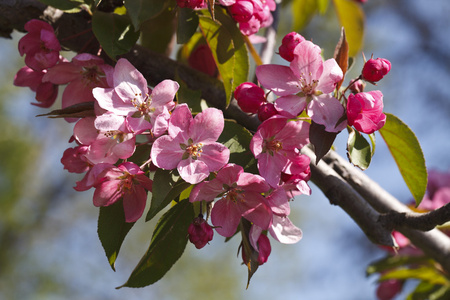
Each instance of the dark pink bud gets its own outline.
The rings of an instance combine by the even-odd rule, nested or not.
[[[237,87],[234,93],[234,96],[237,101],[240,107],[244,112],[253,113],[257,113],[260,105],[266,102],[264,90],[255,84],[250,82],[244,82]]]
[[[290,62],[294,59],[294,55],[293,53],[296,46],[300,43],[306,39],[301,35],[295,32],[291,32],[284,37],[282,41],[282,45],[279,48],[279,55],[286,60]]]
[[[204,0],[177,0],[177,5],[182,8],[186,7],[189,8],[193,9],[197,8],[201,8],[205,5]]]
[[[351,92],[355,94],[358,93],[363,92],[365,88],[366,84],[365,82],[361,80],[358,80],[352,84],[349,88]]]
[[[194,244],[197,249],[200,249],[204,247],[207,243],[213,239],[213,230],[211,226],[204,220],[202,215],[200,215],[194,219],[193,223],[191,223],[188,229],[189,238],[190,242]]]
[[[369,59],[365,64],[362,71],[362,75],[364,80],[371,82],[376,82],[380,80],[389,72],[391,68],[391,63],[387,60],[382,58],[379,58],[375,59]]]
[[[258,249],[256,249],[258,252],[258,262],[260,266],[266,262],[267,262],[268,258],[270,255],[271,251],[271,247],[269,238],[266,235],[262,234],[258,237],[257,244]],[[245,264],[247,261],[247,255],[244,248],[242,248],[242,258]]]
[[[211,51],[209,47],[205,44],[202,44],[195,49],[190,55],[188,60],[189,66],[193,68],[209,75],[213,77],[216,77],[218,70]]]
[[[275,107],[272,103],[266,102],[267,103],[263,103],[258,109],[258,119],[262,122],[268,119],[273,116],[278,114],[278,112],[275,108]]]
[[[392,300],[399,292],[400,294],[403,284],[403,282],[399,280],[393,279],[388,279],[390,280],[383,281],[380,283],[376,291],[376,293],[378,300]]]
[[[353,126],[359,131],[368,134],[370,134],[384,126],[386,120],[386,116],[383,112],[383,94],[379,91],[371,91],[369,92],[364,92],[356,94],[350,94],[347,103],[347,113],[348,125]]]
[[[251,18],[253,14],[253,6],[252,2],[243,0],[244,1],[238,1],[234,4],[229,7],[229,11],[231,15],[236,22],[248,22]]]

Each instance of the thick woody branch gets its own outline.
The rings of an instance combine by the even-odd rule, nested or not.
[[[348,162],[332,150],[322,159],[331,167],[343,178],[376,210],[380,213],[390,213],[394,212],[399,213],[411,214],[412,212],[409,208],[383,189],[375,182],[362,172],[351,165]],[[450,238],[440,231],[435,229],[425,232],[409,228],[403,226],[397,230],[409,238],[414,245],[422,249],[428,255],[440,263],[447,272],[450,273]],[[380,226],[384,225],[380,223]]]

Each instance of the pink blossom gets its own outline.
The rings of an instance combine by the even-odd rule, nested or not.
[[[276,100],[275,106],[280,113],[290,118],[298,116],[305,109],[314,122],[325,126],[325,130],[331,132],[339,132],[346,126],[345,122],[338,123],[344,114],[344,109],[340,102],[330,94],[335,88],[337,83],[342,79],[343,75],[342,71],[334,59],[330,59],[323,62],[321,56],[321,49],[316,45],[309,41],[303,41],[296,46],[294,52],[294,58],[289,67],[278,65],[262,65],[257,67],[256,74],[259,81],[262,85],[281,97]]]
[[[378,59],[369,59],[365,64],[362,71],[362,75],[363,79],[368,81],[371,82],[376,82],[380,80],[389,72],[391,68],[391,64],[389,60],[381,58],[376,58]]]
[[[15,76],[14,81],[14,85],[24,87],[29,87],[33,91],[37,93],[35,99],[39,102],[35,103],[31,103],[31,104],[39,107],[48,108],[55,102],[58,92],[58,86],[53,84],[49,82],[43,82],[42,80],[47,71],[48,70],[40,70],[36,71],[26,66],[19,70]]]
[[[24,29],[29,32],[19,40],[18,44],[19,52],[21,56],[25,55],[25,62],[27,66],[34,70],[39,71],[53,67],[59,61],[59,52],[61,47],[54,33],[53,27],[49,24],[40,20],[34,19],[29,21],[25,24]]]
[[[237,0],[236,3],[229,7],[229,11],[234,20],[239,23],[244,22],[246,22],[250,20],[253,14],[253,5],[251,1],[241,0]]]
[[[266,100],[264,90],[255,84],[251,82],[244,82],[237,87],[234,92],[234,98],[237,100],[238,104],[243,111],[249,113],[257,113],[260,105],[267,101]]]
[[[158,138],[154,143],[151,150],[151,157],[152,161],[157,167],[169,170],[177,168],[180,175],[184,180],[192,184],[199,183],[208,177],[211,172],[217,171],[223,167],[228,161],[230,153],[229,149],[222,144],[216,142],[223,130],[224,126],[224,120],[222,111],[214,108],[209,108],[198,114],[193,118],[191,112],[186,104],[181,104],[175,108],[169,121],[168,135],[164,135]]]
[[[88,151],[89,147],[87,146],[78,146],[73,148],[69,148],[65,150],[61,159],[61,163],[63,164],[64,168],[68,170],[68,172],[75,173],[83,173],[89,170],[91,164],[87,160],[85,156]]]
[[[135,222],[141,217],[146,205],[147,191],[152,191],[152,182],[137,165],[131,162],[124,162],[117,167],[113,167],[104,171],[102,175],[104,179],[99,183],[94,185],[95,189],[93,199],[94,205],[98,207],[103,206],[108,206],[123,198],[123,204],[126,222]]]
[[[79,120],[74,127],[74,136],[79,143],[88,147],[88,151],[83,155],[91,164],[106,163],[114,164],[120,159],[125,159],[130,157],[135,151],[135,134],[130,132],[125,121],[124,117],[118,116],[111,114],[105,114],[96,118],[89,117]]]
[[[95,99],[92,93],[93,88],[98,87],[104,88],[108,87],[107,76],[110,76],[113,70],[112,67],[104,63],[102,58],[86,53],[82,53],[74,57],[71,62],[62,62],[50,69],[44,77],[42,81],[60,85],[68,83],[63,93],[62,100],[62,109],[83,102],[94,102]]]
[[[386,121],[386,117],[383,113],[383,94],[379,91],[371,91],[369,92],[363,92],[356,94],[350,94],[348,98],[347,107],[347,113],[348,125],[353,126],[359,131],[368,134],[370,134],[378,130],[383,127]]]
[[[296,32],[292,32],[288,34],[282,39],[282,44],[279,48],[279,55],[286,60],[290,62],[294,59],[294,50],[297,45],[305,40],[305,38],[301,35]]]
[[[194,244],[197,249],[200,249],[204,247],[207,243],[213,239],[213,235],[214,233],[212,227],[204,220],[202,214],[194,219],[193,223],[191,223],[188,229],[189,239],[190,242]]]
[[[276,109],[274,104],[269,102],[264,102],[266,103],[262,103],[258,108],[257,115],[258,115],[258,119],[262,122],[276,115],[278,115],[278,111]]]
[[[309,123],[301,121],[289,121],[286,117],[276,116],[265,121],[259,126],[258,130],[253,137],[250,143],[250,149],[258,161],[258,168],[260,173],[272,187],[277,187],[280,182],[281,172],[283,172],[291,161],[297,156],[297,149],[301,149],[305,145],[309,143]]]
[[[153,91],[149,90],[146,80],[138,70],[125,59],[119,59],[114,69],[113,78],[113,88],[94,88],[93,95],[97,100],[100,107],[119,116],[126,116],[131,129],[137,134],[147,130],[151,129],[154,135],[158,136],[164,133],[167,129],[170,112],[175,105],[174,98],[179,86],[177,82],[170,80],[165,80],[154,87]]]
[[[311,190],[307,183],[311,176],[310,169],[310,158],[305,155],[299,154],[290,161],[281,175],[281,179],[283,182],[282,186],[286,191],[290,193],[291,198],[297,195],[302,194],[311,195]]]
[[[213,180],[203,182],[195,186],[191,192],[190,197],[190,202],[199,201],[212,201],[216,198],[220,198],[214,205],[211,212],[211,220],[217,232],[222,236],[229,237],[235,233],[240,221],[241,217],[243,217],[265,230],[269,228],[272,218],[272,213],[261,194],[269,191],[270,187],[262,177],[249,173],[244,172],[241,166],[233,164],[228,164],[219,171]]]

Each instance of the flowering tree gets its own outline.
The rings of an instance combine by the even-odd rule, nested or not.
[[[438,194],[441,205],[426,206],[430,213],[417,214],[388,194],[355,167],[364,170],[368,168],[375,151],[375,132],[379,132],[390,150],[419,208],[427,188],[427,174],[420,146],[413,132],[400,119],[383,111],[383,93],[379,90],[365,91],[366,85],[375,86],[391,70],[391,63],[385,58],[367,59],[358,78],[345,78],[350,64],[362,48],[363,14],[360,1],[338,0],[331,1],[343,27],[332,58],[323,59],[321,48],[296,32],[276,33],[277,5],[274,1],[154,1],[42,0],[1,5],[6,33],[14,29],[27,32],[18,44],[19,54],[24,56],[25,66],[16,73],[14,84],[36,91],[36,105],[43,108],[58,107],[44,115],[62,118],[73,125],[72,145],[62,154],[61,162],[69,172],[84,174],[75,185],[77,192],[95,188],[93,204],[99,208],[98,232],[108,260],[113,269],[124,239],[138,219],[152,220],[159,212],[165,211],[156,226],[148,249],[123,287],[144,287],[160,280],[182,254],[189,240],[198,248],[207,247],[215,232],[223,237],[240,239],[242,259],[248,270],[248,282],[259,266],[267,262],[271,253],[270,239],[287,244],[298,243],[303,232],[289,220],[291,198],[312,193],[307,181],[312,180],[334,204],[339,205],[358,225],[372,242],[394,249],[402,246],[397,238],[399,232],[420,250],[420,260],[408,254],[401,259],[387,259],[371,266],[370,273],[380,272],[397,289],[405,279],[414,278],[422,280],[415,292],[444,297],[449,293],[450,241],[443,232],[433,228],[448,221],[448,192]],[[328,1],[294,1],[295,27],[299,30],[315,12],[323,13],[328,9]],[[331,149],[337,135],[348,133],[347,160],[340,157]],[[272,48],[275,33],[284,36],[278,50]],[[277,51],[284,61],[284,65],[270,63],[271,57]],[[77,53],[69,62],[62,54],[63,48]],[[175,39],[179,46],[175,60],[171,58]],[[149,22],[158,30],[148,31],[143,24]],[[62,104],[55,104],[57,94],[62,91]],[[259,55],[253,46],[258,43],[264,44]],[[386,300],[392,294],[379,292],[379,297]],[[398,266],[410,266],[401,272]],[[256,74],[249,74],[254,64]],[[437,280],[423,275],[431,273]]]

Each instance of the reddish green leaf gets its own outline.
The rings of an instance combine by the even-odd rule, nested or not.
[[[343,72],[343,78],[337,83],[336,88],[339,92],[339,89],[344,81],[345,75],[348,69],[348,53],[349,49],[347,40],[346,39],[345,30],[343,27],[341,30],[341,36],[336,46],[334,53],[334,58]]]

